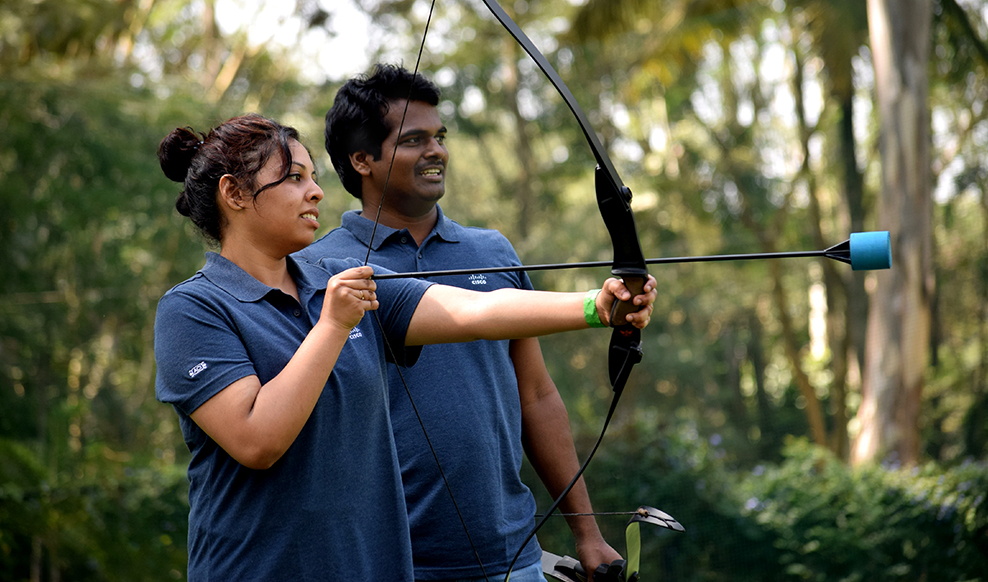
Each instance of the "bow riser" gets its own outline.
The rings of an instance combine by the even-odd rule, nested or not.
[[[642,250],[637,235],[635,220],[630,204],[632,195],[629,188],[613,181],[607,172],[598,166],[595,173],[596,198],[600,212],[611,239],[614,253],[611,272],[615,276],[621,278],[633,295],[641,294],[648,275]],[[639,309],[629,301],[615,303],[610,315],[611,325],[616,327],[627,325],[625,317]]]

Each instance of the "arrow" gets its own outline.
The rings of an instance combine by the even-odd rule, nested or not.
[[[891,257],[890,236],[888,231],[852,233],[850,239],[823,250],[695,256],[654,258],[646,259],[646,264],[664,264],[796,258],[817,257],[825,257],[851,265],[853,270],[878,270],[891,268]],[[553,270],[602,267],[613,266],[613,261],[585,261],[579,262],[529,265],[425,271],[398,273],[376,274],[371,277],[376,280],[407,278],[421,278],[458,275],[526,271]]]

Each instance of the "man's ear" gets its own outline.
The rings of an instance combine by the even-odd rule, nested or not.
[[[218,203],[222,206],[226,207],[234,211],[243,210],[246,206],[246,202],[242,190],[238,185],[236,180],[231,174],[224,174],[219,181],[218,196]]]
[[[370,162],[374,160],[373,156],[364,151],[357,151],[349,155],[350,162],[353,167],[361,176],[366,177],[370,176],[372,172]]]

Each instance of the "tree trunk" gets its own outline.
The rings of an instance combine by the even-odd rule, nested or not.
[[[757,414],[757,421],[759,430],[758,449],[759,458],[769,458],[778,451],[777,444],[769,439],[776,434],[773,410],[770,400],[765,388],[765,373],[767,365],[762,343],[764,338],[761,323],[757,316],[752,316],[750,322],[751,337],[748,345],[747,354],[752,365],[756,391],[755,393]]]
[[[517,201],[516,223],[519,235],[524,241],[531,231],[532,211],[535,205],[535,195],[531,186],[535,170],[531,143],[528,131],[528,121],[522,116],[518,100],[521,82],[518,66],[517,42],[506,40],[504,44],[505,61],[509,75],[505,83],[508,108],[513,118],[517,143],[516,155],[519,165],[519,174],[514,184],[514,191],[510,193],[500,192],[502,196],[507,194]]]
[[[822,408],[813,386],[801,363],[801,343],[798,339],[789,309],[789,305],[783,285],[782,276],[783,268],[778,260],[769,261],[769,267],[773,284],[773,299],[779,314],[785,352],[793,371],[793,380],[805,401],[805,412],[813,440],[816,445],[826,448],[828,444],[827,433]]]
[[[933,282],[931,259],[930,130],[927,69],[932,15],[931,0],[868,0],[868,17],[879,114],[881,122],[880,151],[882,163],[882,189],[879,204],[880,227],[892,233],[893,269],[876,273],[877,281],[870,309],[861,405],[857,416],[860,426],[850,460],[856,464],[886,458],[909,464],[917,462],[919,454],[919,410],[928,356]]]
[[[842,97],[840,129],[841,156],[844,173],[844,193],[850,219],[850,232],[862,232],[865,228],[864,189],[862,172],[857,168],[857,157],[853,123],[854,110],[852,93]],[[847,333],[851,351],[847,354],[847,358],[853,358],[859,370],[864,367],[864,360],[868,314],[868,297],[865,288],[865,271],[851,271],[849,284],[847,288]]]

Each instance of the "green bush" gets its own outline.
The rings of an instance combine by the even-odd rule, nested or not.
[[[64,580],[118,582],[137,580],[176,580],[185,578],[187,557],[186,543],[188,523],[187,479],[180,467],[157,467],[145,458],[126,463],[103,462],[92,474],[72,477],[51,472],[39,463],[36,452],[24,445],[0,438],[0,580],[17,582],[31,579],[32,559],[46,572],[56,567]]]
[[[946,470],[931,463],[911,469],[881,466],[850,469],[823,450],[795,440],[787,446],[785,463],[743,479],[739,490],[748,496],[741,515],[757,524],[769,534],[774,548],[780,553],[775,580],[857,581],[900,580],[988,580],[988,465],[970,462]]]
[[[648,525],[642,528],[642,579],[660,581],[902,581],[971,581],[988,579],[988,463],[970,462],[947,468],[931,463],[913,469],[890,466],[849,467],[827,452],[802,440],[789,439],[780,464],[739,471],[726,466],[718,438],[703,438],[688,424],[666,428],[625,427],[623,434],[615,434],[588,472],[587,478],[596,510],[633,509],[641,504],[654,506],[672,515],[686,527],[684,535]],[[624,554],[624,518],[601,517],[597,520],[610,543]],[[568,543],[561,522],[539,537],[546,548],[557,552]]]

